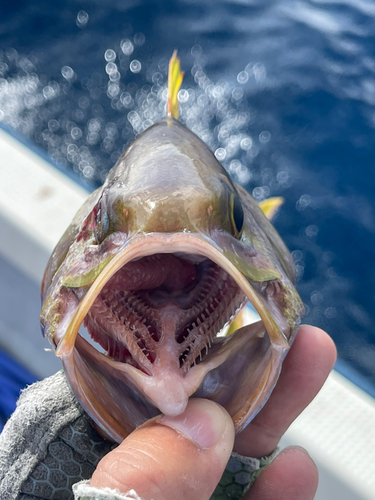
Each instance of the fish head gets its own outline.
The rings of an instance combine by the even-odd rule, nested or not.
[[[231,413],[237,433],[241,431],[266,402],[277,380],[284,357],[296,333],[304,309],[294,286],[295,279],[293,261],[282,240],[255,201],[242,187],[234,185],[221,165],[203,142],[179,122],[169,116],[142,133],[125,152],[111,171],[102,188],[94,192],[78,213],[51,256],[42,285],[41,328],[62,361],[70,386],[84,408],[107,436],[119,442],[136,427],[159,413],[174,416],[183,412],[190,397],[204,397],[218,402]],[[249,301],[261,319],[254,324],[245,324],[243,309]],[[84,337],[83,326],[89,337]]]

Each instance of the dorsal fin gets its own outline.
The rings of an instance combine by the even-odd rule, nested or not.
[[[177,50],[175,50],[171,58],[169,63],[168,84],[168,97],[167,116],[177,119],[179,118],[179,113],[178,92],[180,88],[183,78],[184,74],[180,68],[180,60],[177,56]]]

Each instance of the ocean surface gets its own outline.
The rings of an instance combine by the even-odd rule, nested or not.
[[[173,50],[178,49],[186,77],[179,95],[183,121],[209,145],[236,181],[242,184],[258,200],[277,195],[286,199],[274,223],[292,252],[297,268],[299,290],[306,306],[305,321],[327,330],[337,344],[342,369],[358,375],[370,392],[375,393],[375,293],[375,222],[374,203],[375,181],[375,2],[365,0],[237,0],[227,1],[67,0],[63,2],[17,0],[1,3],[0,12],[0,120],[49,155],[50,160],[91,190],[101,183],[121,153],[134,137],[161,117],[165,112],[167,65]]]

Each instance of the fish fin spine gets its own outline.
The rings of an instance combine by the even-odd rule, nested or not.
[[[184,74],[181,70],[180,65],[180,60],[177,56],[177,50],[175,50],[171,58],[169,63],[168,84],[168,95],[167,116],[177,119],[179,118],[179,109],[178,94],[183,78]]]
[[[284,203],[284,198],[280,197],[271,197],[259,202],[259,205],[261,209],[265,215],[269,220],[273,219],[281,205]]]

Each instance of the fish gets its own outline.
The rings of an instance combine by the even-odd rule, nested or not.
[[[160,413],[175,416],[183,412],[190,397],[208,398],[222,405],[231,414],[237,434],[245,427],[266,403],[278,379],[283,361],[296,335],[303,313],[303,304],[295,287],[296,279],[293,260],[285,244],[265,214],[272,215],[280,204],[280,198],[266,200],[261,207],[242,186],[236,185],[205,143],[179,121],[178,93],[183,77],[179,60],[175,51],[169,64],[167,115],[135,138],[109,173],[102,187],[93,192],[78,212],[51,255],[42,282],[42,309],[40,319],[42,331],[61,360],[68,382],[77,399],[102,432],[111,440],[120,442],[139,425]],[[250,325],[244,320],[247,302],[251,304],[261,319]]]

